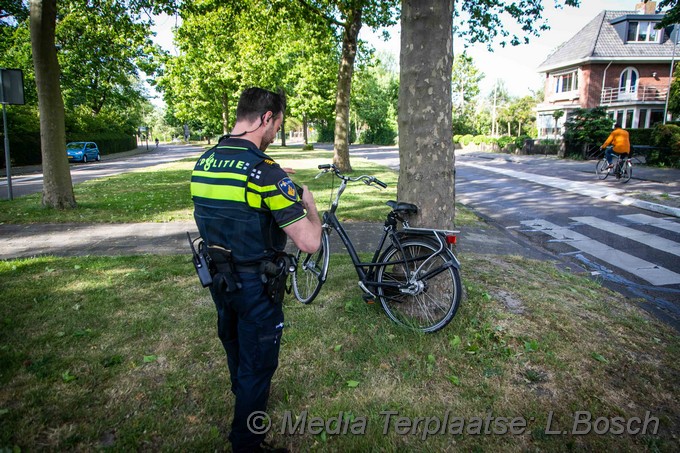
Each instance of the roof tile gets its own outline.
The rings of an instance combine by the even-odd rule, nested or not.
[[[579,62],[584,62],[590,59],[610,58],[665,57],[672,57],[674,44],[665,32],[662,43],[626,43],[617,32],[611,21],[624,15],[635,15],[636,11],[602,11],[570,39],[561,45],[538,66],[538,72],[546,72],[550,69],[558,67],[562,62],[566,66]]]

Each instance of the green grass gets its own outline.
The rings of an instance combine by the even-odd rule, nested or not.
[[[680,425],[678,394],[680,340],[675,332],[651,318],[632,301],[599,286],[596,282],[560,271],[554,263],[469,253],[460,256],[466,296],[453,322],[437,334],[422,335],[401,329],[389,321],[379,306],[364,304],[350,260],[344,255],[332,255],[330,278],[313,304],[304,306],[288,298],[285,302],[286,323],[279,368],[273,382],[268,409],[275,426],[274,441],[297,451],[676,451]],[[92,451],[97,450],[223,451],[233,408],[225,355],[215,331],[215,310],[207,290],[201,289],[187,256],[41,258],[0,261],[0,450]],[[0,203],[0,222],[123,222],[189,220],[191,215],[188,183],[192,162],[184,161],[147,171],[76,185],[79,209],[61,212],[43,211],[36,196]],[[424,437],[422,425],[411,434],[398,433],[393,422],[384,435],[385,411],[398,411],[402,417],[470,417],[525,417],[528,428],[520,435],[439,434]],[[391,185],[383,191],[360,185],[348,188],[338,213],[348,220],[381,220],[385,213],[381,203],[395,196],[397,174],[360,159],[353,160],[355,174],[371,173]],[[576,411],[591,411],[595,417],[644,417],[646,410],[660,421],[657,435],[553,435],[545,432],[552,413],[552,429],[571,429]],[[284,165],[298,169],[295,180],[311,187],[322,210],[330,197],[330,175],[314,180],[316,164],[330,162],[331,152],[275,150],[271,153]],[[305,410],[309,417],[366,420],[365,434],[278,433],[287,414],[302,416]],[[473,213],[461,206],[457,212],[457,224],[478,222]]]
[[[452,323],[436,335],[419,335],[392,324],[378,306],[363,303],[351,263],[343,256],[332,256],[331,274],[319,297],[307,307],[287,298],[285,302],[286,323],[279,368],[274,379],[268,408],[275,427],[274,441],[298,451],[448,451],[563,451],[577,449],[597,451],[672,451],[677,449],[680,409],[677,398],[679,340],[677,335],[648,317],[632,303],[586,279],[559,272],[552,263],[471,254],[461,257],[467,296]],[[107,448],[115,450],[213,451],[223,449],[233,408],[224,353],[215,331],[215,311],[207,291],[200,288],[187,257],[143,256],[135,257],[41,258],[0,262],[0,449],[88,451]],[[445,435],[398,434],[393,423],[383,436],[384,411],[397,411],[404,417],[474,417],[526,417],[528,426],[524,435]],[[643,417],[647,410],[661,421],[658,435],[546,435],[545,426],[552,411],[552,428],[570,429],[575,411],[590,411],[598,416]],[[309,417],[366,418],[366,435],[279,434],[286,411],[295,416],[307,411]],[[512,299],[522,310],[515,314],[505,306]]]
[[[195,159],[186,159],[178,162],[115,176],[91,180],[74,186],[74,193],[78,205],[76,209],[55,211],[41,207],[41,194],[36,194],[17,198],[11,201],[0,201],[0,224],[37,223],[123,223],[150,222],[193,221],[193,207],[190,195],[190,177]],[[338,215],[342,220],[357,221],[382,221],[389,210],[385,205],[386,200],[396,199],[398,173],[361,158],[356,158],[352,161],[353,175],[370,174],[389,184],[385,191],[359,183],[350,185],[343,195]],[[318,165],[332,162],[333,151],[303,151],[299,149],[273,147],[268,153],[284,167],[294,168],[297,172],[292,177],[299,185],[307,185],[314,194],[319,211],[327,210],[330,205],[332,188],[334,194],[340,181],[328,174],[316,179]],[[459,226],[476,221],[476,217],[461,206],[455,223]]]

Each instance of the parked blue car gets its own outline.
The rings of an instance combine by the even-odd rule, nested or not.
[[[66,145],[67,153],[69,162],[77,162],[100,161],[100,153],[97,145],[93,142],[71,142]]]

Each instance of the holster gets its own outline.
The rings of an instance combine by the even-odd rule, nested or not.
[[[232,292],[240,289],[242,285],[235,269],[231,251],[220,246],[215,245],[207,246],[207,252],[211,260],[211,271],[213,282],[213,289],[218,292]]]
[[[295,257],[284,252],[277,252],[272,261],[263,261],[261,264],[261,273],[263,282],[268,296],[273,303],[277,304],[282,302],[286,291],[287,276],[296,270],[296,261]]]

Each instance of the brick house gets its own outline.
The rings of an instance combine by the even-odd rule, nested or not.
[[[549,138],[561,133],[564,122],[576,108],[605,107],[611,117],[625,128],[648,128],[663,120],[672,72],[671,67],[675,60],[677,32],[671,37],[672,27],[656,30],[655,25],[663,18],[663,14],[655,14],[656,2],[637,3],[635,11],[603,11],[571,38],[556,49],[538,68],[538,72],[545,74],[544,101],[537,106],[537,125],[539,138]],[[558,109],[565,113],[557,122],[557,130],[553,114]]]

